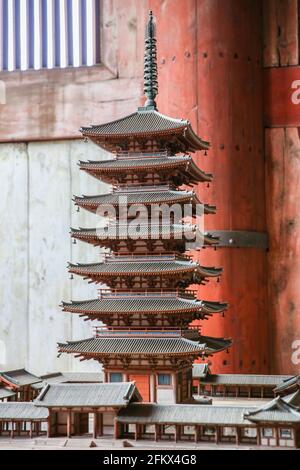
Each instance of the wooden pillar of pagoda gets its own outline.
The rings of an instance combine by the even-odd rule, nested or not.
[[[261,61],[262,43],[262,2],[258,0],[189,0],[182,2],[163,2],[159,0],[150,0],[149,4],[159,18],[158,42],[159,72],[162,82],[173,84],[159,90],[158,105],[173,116],[182,113],[188,116],[195,128],[212,143],[203,167],[214,174],[214,180],[209,188],[199,187],[198,193],[216,203],[218,217],[206,216],[205,226],[207,230],[225,230],[254,231],[266,233],[263,131],[262,112],[262,65]],[[203,326],[202,333],[234,338],[234,345],[228,353],[224,352],[214,358],[213,369],[219,373],[267,373],[270,365],[268,350],[269,336],[266,296],[267,292],[267,270],[266,253],[264,249],[227,247],[200,253],[199,258],[208,264],[222,266],[225,274],[220,283],[212,282],[204,290],[205,294],[228,300],[230,308],[224,318],[215,316]],[[181,90],[176,97],[172,92],[173,87]],[[168,30],[176,31],[175,35],[165,34]]]

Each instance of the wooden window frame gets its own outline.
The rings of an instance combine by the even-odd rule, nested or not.
[[[170,373],[158,373],[157,376],[157,386],[161,388],[173,388],[172,374]],[[161,375],[165,376],[169,376],[170,380],[170,383],[168,384],[160,384],[159,381],[159,376],[163,376]]]
[[[109,383],[120,383],[124,381],[123,374],[122,372],[109,372]],[[121,380],[119,381],[111,381],[111,377],[114,373],[114,375],[117,374],[121,376]]]
[[[1,109],[3,118],[0,123],[0,142],[21,142],[75,139],[82,138],[79,128],[86,125],[101,123],[117,119],[136,110],[141,104],[142,60],[144,29],[144,23],[136,23],[136,18],[144,15],[145,6],[138,1],[125,0],[121,3],[117,0],[101,0],[100,13],[100,55],[101,61],[100,65],[35,70],[0,72],[0,85],[4,85],[5,97],[1,102]]]

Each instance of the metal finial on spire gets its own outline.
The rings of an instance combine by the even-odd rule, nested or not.
[[[157,69],[157,63],[156,42],[155,33],[156,31],[155,20],[153,16],[152,11],[149,11],[149,19],[146,27],[145,42],[144,72],[144,92],[147,98],[145,103],[145,107],[150,107],[156,109],[155,98],[158,92]]]

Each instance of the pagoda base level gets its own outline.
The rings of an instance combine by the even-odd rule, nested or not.
[[[155,371],[143,368],[142,370],[134,369],[125,371],[117,368],[104,368],[104,382],[134,382],[144,402],[149,402],[163,404],[188,403],[192,400],[192,365],[178,370],[162,368],[161,371],[158,367]]]

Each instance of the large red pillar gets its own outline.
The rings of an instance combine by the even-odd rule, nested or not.
[[[269,251],[268,255],[269,275],[269,305],[271,317],[272,351],[271,360],[272,372],[281,373],[300,374],[300,244],[299,240],[300,224],[300,140],[299,135],[300,119],[298,95],[298,82],[300,78],[299,49],[299,2],[295,0],[264,0],[264,39],[265,91],[265,113],[267,126],[265,131],[266,159],[266,185],[267,217],[269,236]],[[292,92],[296,92],[295,99]]]
[[[158,19],[158,29],[159,86],[158,107],[161,112],[178,117],[189,118],[201,137],[211,142],[211,150],[206,158],[202,154],[195,157],[200,167],[214,174],[214,180],[208,189],[199,184],[198,191],[203,201],[217,205],[217,216],[206,216],[206,230],[219,230],[265,231],[264,155],[263,150],[261,34],[261,2],[257,0],[199,0],[173,1],[150,0],[149,5]],[[228,353],[218,353],[212,360],[212,371],[219,372],[265,373],[269,371],[269,349],[268,312],[266,303],[267,279],[265,251],[257,248],[230,248],[202,250],[198,257],[204,265],[223,266],[224,272],[220,283],[212,281],[206,286],[200,288],[199,297],[215,300],[226,300],[231,305],[224,318],[216,316],[203,324],[203,334],[233,337],[234,344]]]

